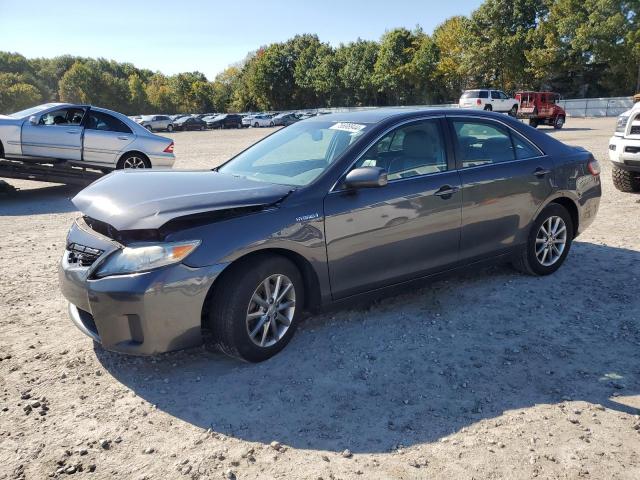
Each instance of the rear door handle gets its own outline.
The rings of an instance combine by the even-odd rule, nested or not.
[[[81,132],[78,130],[67,130],[67,133],[70,134],[77,134]]]
[[[120,140],[129,140],[129,137],[125,136],[118,136],[117,138]]]
[[[444,197],[448,197],[455,193],[459,191],[459,187],[453,187],[449,185],[445,185],[440,188],[434,193],[435,196]]]
[[[551,173],[551,170],[542,168],[543,167],[539,167],[535,169],[534,174],[534,175],[538,177],[542,177]]]

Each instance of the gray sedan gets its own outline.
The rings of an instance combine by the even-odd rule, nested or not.
[[[65,162],[76,165],[101,168],[105,170],[127,168],[171,167],[175,160],[172,140],[153,134],[129,118],[119,113],[93,106],[58,103],[51,103],[38,106],[6,116],[0,116],[0,158],[12,159],[38,163]]]
[[[565,261],[574,238],[595,220],[601,192],[599,164],[586,150],[566,145],[511,118],[481,111],[383,109],[315,117],[279,130],[212,171],[123,172],[111,174],[79,193],[72,201],[84,215],[71,227],[59,272],[61,290],[69,302],[70,317],[81,330],[109,350],[138,354],[150,354],[193,346],[204,341],[227,354],[249,361],[266,360],[287,345],[301,319],[301,312],[363,296],[379,298],[381,292],[481,262],[510,262],[524,273],[543,276],[555,272]]]

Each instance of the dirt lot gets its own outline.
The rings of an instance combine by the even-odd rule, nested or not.
[[[606,145],[616,119],[569,120],[563,132],[547,131],[566,142],[590,149],[602,163],[603,197],[597,221],[576,241],[566,264],[552,277],[536,278],[519,275],[506,266],[458,275],[373,305],[322,314],[307,320],[286,350],[272,360],[258,365],[242,364],[200,349],[148,358],[133,358],[105,352],[71,325],[57,285],[56,268],[70,223],[77,214],[69,200],[77,190],[70,187],[11,181],[20,190],[0,197],[0,479],[38,479],[68,476],[99,479],[231,478],[344,479],[514,479],[545,478],[640,479],[640,250],[640,195],[622,194],[612,188]],[[266,129],[175,133],[177,168],[211,167],[270,131]]]

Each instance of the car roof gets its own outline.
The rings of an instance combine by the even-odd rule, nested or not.
[[[419,108],[413,107],[386,107],[382,108],[377,108],[362,110],[333,113],[311,117],[304,121],[313,122],[338,122],[343,121],[348,122],[373,123],[378,123],[384,120],[396,117],[409,117],[423,115],[426,113],[435,115],[440,114],[451,113],[451,109],[428,107]]]

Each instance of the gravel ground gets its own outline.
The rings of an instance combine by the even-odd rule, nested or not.
[[[69,200],[78,189],[10,180],[18,190],[0,194],[0,479],[33,479],[73,477],[101,479],[229,478],[346,479],[514,479],[545,478],[640,479],[640,197],[613,190],[606,147],[616,119],[570,119],[564,131],[545,130],[566,142],[590,149],[602,163],[603,197],[597,221],[576,241],[565,265],[552,277],[532,279],[503,266],[452,276],[403,295],[383,299],[375,304],[328,312],[308,319],[287,348],[274,359],[258,365],[241,364],[200,348],[151,358],[127,357],[103,351],[71,325],[57,287],[56,268],[70,223],[77,214]],[[268,133],[268,129],[175,133],[177,168],[211,167]]]

